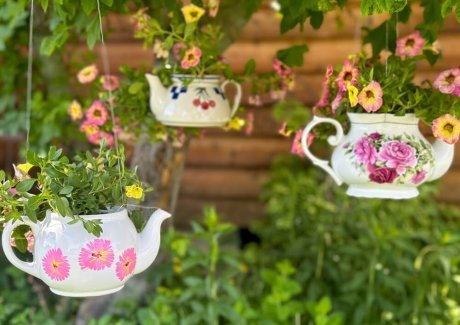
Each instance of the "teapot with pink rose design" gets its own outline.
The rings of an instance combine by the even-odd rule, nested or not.
[[[422,183],[440,178],[449,168],[454,158],[454,145],[438,140],[432,145],[425,139],[419,130],[418,120],[413,113],[402,116],[387,114],[347,113],[351,126],[349,132],[345,135],[341,124],[336,119],[315,116],[303,131],[301,141],[302,148],[306,155],[313,163],[326,171],[335,181],[339,186],[343,183],[348,184],[347,194],[351,196],[372,198],[405,199],[416,197],[419,193],[417,187]],[[337,135],[328,137],[328,143],[336,147],[332,155],[331,162],[314,157],[307,144],[307,137],[315,126],[322,123],[331,123],[337,130]]]
[[[126,282],[134,275],[143,271],[151,265],[158,254],[160,243],[160,228],[162,221],[171,216],[169,213],[159,209],[154,212],[142,232],[138,234],[125,208],[115,208],[103,214],[79,216],[87,220],[101,220],[102,234],[99,238],[85,230],[82,223],[72,223],[71,217],[62,217],[59,213],[48,211],[44,220],[36,223],[25,217],[17,221],[12,220],[7,223],[2,235],[2,247],[7,258],[17,268],[38,278],[45,282],[54,293],[65,296],[82,297],[105,295],[121,290]],[[33,251],[34,258],[32,262],[24,262],[15,255],[10,244],[10,238],[14,229],[23,224],[30,226],[35,240]]]

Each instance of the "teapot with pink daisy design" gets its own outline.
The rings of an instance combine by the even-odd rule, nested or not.
[[[235,114],[239,106],[241,98],[241,85],[231,80],[226,80],[221,85],[219,76],[215,75],[206,75],[202,77],[195,77],[188,75],[171,75],[173,83],[169,88],[164,87],[158,76],[150,74],[145,74],[150,87],[150,107],[157,120],[163,124],[171,126],[186,127],[218,127],[223,126],[228,123]],[[237,90],[231,107],[225,93],[225,89],[229,84],[233,84]]]
[[[129,278],[143,271],[152,264],[158,254],[160,243],[160,224],[171,215],[159,208],[151,215],[142,232],[138,233],[132,220],[139,220],[139,205],[149,188],[139,180],[136,171],[124,167],[124,148],[107,148],[104,141],[99,149],[79,154],[71,159],[63,154],[59,148],[51,147],[47,155],[40,156],[31,151],[27,152],[26,163],[15,166],[15,178],[7,177],[4,171],[0,171],[0,209],[5,227],[2,234],[2,247],[8,260],[16,267],[44,281],[55,294],[78,297],[105,295],[120,290]],[[26,236],[21,237],[22,225],[30,227],[34,241],[32,262],[22,261],[16,256],[10,243],[16,243],[20,240],[24,240]],[[124,207],[131,206],[129,211]]]
[[[297,137],[294,144],[295,152],[304,153],[313,163],[328,172],[339,185],[345,183],[349,185],[347,194],[359,197],[401,199],[411,198],[418,195],[417,187],[422,183],[437,179],[446,173],[452,163],[454,155],[454,144],[460,139],[460,68],[455,68],[444,71],[433,81],[424,81],[418,84],[414,80],[418,61],[435,57],[440,54],[434,44],[427,44],[418,31],[396,41],[394,53],[375,53],[371,56],[364,52],[350,56],[343,65],[334,70],[330,65],[324,78],[322,96],[313,109],[314,118]],[[313,155],[309,147],[308,139],[326,138],[329,144],[335,146],[330,163]],[[437,138],[435,143],[431,144],[425,139],[419,129],[419,120],[430,126],[433,134]]]
[[[45,218],[42,222],[34,223],[24,216],[22,221],[8,222],[2,234],[2,245],[5,255],[12,264],[23,271],[37,277],[47,284],[54,293],[65,296],[80,297],[97,296],[113,293],[122,289],[129,278],[143,271],[151,265],[158,254],[160,243],[160,228],[162,221],[171,215],[160,209],[155,211],[141,233],[137,233],[136,229],[128,216],[127,210],[123,208],[116,208],[104,214],[80,216],[87,220],[100,220],[102,224],[102,234],[99,238],[85,230],[81,223],[71,223],[72,219],[67,217],[63,217],[57,213],[48,211]],[[33,262],[25,262],[16,257],[10,244],[10,238],[14,228],[24,224],[30,226],[35,240],[33,252]]]

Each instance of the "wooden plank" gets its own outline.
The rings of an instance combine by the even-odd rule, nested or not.
[[[181,227],[189,227],[191,220],[201,220],[203,215],[203,208],[207,206],[214,206],[218,214],[222,221],[230,221],[238,226],[244,227],[262,218],[264,213],[264,204],[256,200],[228,199],[211,199],[213,200],[183,197],[181,196],[178,201],[176,212],[173,219],[175,225]]]
[[[309,23],[305,24],[303,32],[300,28],[296,28],[283,35],[280,34],[280,19],[274,10],[268,9],[260,9],[254,14],[243,29],[238,39],[240,41],[250,41],[255,42],[270,41],[276,39],[296,39],[303,38],[312,39],[327,38],[331,39],[360,37],[360,28],[365,27],[372,28],[377,26],[387,19],[387,15],[374,15],[370,17],[363,17],[360,13],[359,7],[353,6],[348,6],[343,10],[338,10],[325,14],[323,24],[320,29],[314,30]],[[113,14],[109,16],[105,21],[109,35],[107,38],[109,42],[129,42],[134,40],[134,25],[131,16]],[[415,29],[415,25],[423,20],[423,10],[419,7],[414,7],[410,21],[406,24],[399,24],[399,31],[400,35],[405,35],[410,33]],[[451,15],[446,18],[443,33],[452,33],[460,31],[460,25],[456,21],[454,15]]]
[[[304,58],[305,62],[304,66],[296,70],[305,73],[319,73],[324,71],[328,65],[334,65],[342,63],[349,55],[360,50],[360,39],[337,39],[332,42],[328,39],[319,39],[315,40],[307,41],[309,49]],[[244,72],[244,65],[249,58],[254,58],[257,63],[257,72],[263,72],[272,71],[272,62],[278,50],[287,48],[296,42],[285,39],[268,42],[257,43],[249,42],[236,42],[225,51],[224,56],[235,72],[240,73]],[[460,48],[458,35],[452,34],[441,34],[439,40],[443,49],[443,58],[437,63],[436,68],[438,70],[446,69],[458,65],[458,59],[460,56]],[[430,69],[428,64],[420,64],[420,69]],[[306,40],[298,40],[303,44]]]
[[[460,202],[460,169],[452,169],[445,175],[441,178],[440,189],[440,193],[438,197],[441,201],[445,201],[447,202],[459,204]]]
[[[267,180],[268,174],[266,170],[223,169],[218,169],[186,168],[183,177],[181,185],[181,196],[190,198],[211,199],[257,199],[260,192],[262,183]]]
[[[255,138],[206,138],[199,140],[192,140],[190,144],[189,151],[187,155],[187,169],[189,169],[195,174],[187,176],[189,181],[195,180],[197,176],[202,176],[202,172],[197,172],[194,168],[227,168],[242,169],[240,168],[254,169],[269,168],[274,157],[281,154],[289,153],[291,144],[291,140],[280,136],[279,138],[267,139]],[[248,178],[255,175],[248,174]],[[208,177],[203,178],[208,180]]]

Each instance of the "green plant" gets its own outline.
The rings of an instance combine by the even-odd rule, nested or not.
[[[34,222],[44,217],[45,211],[50,210],[58,212],[61,216],[67,216],[73,219],[70,223],[82,222],[87,231],[99,236],[101,232],[100,220],[87,220],[79,215],[102,213],[114,207],[126,205],[129,197],[140,201],[144,197],[142,185],[137,176],[135,170],[129,170],[124,167],[124,155],[122,147],[118,153],[113,149],[107,149],[104,141],[94,156],[91,152],[77,155],[72,161],[62,154],[62,150],[51,147],[47,155],[42,158],[30,150],[27,154],[27,163],[16,166],[16,174],[14,178],[6,177],[4,172],[0,170],[0,206],[3,211],[1,222],[20,219],[24,214]],[[32,167],[38,169],[36,177],[32,177],[28,174]]]
[[[348,197],[343,189],[335,186],[331,180],[325,179],[322,174],[304,164],[298,157],[293,156],[279,161],[273,166],[272,177],[265,187],[264,196],[267,206],[267,217],[265,222],[253,229],[263,241],[259,250],[265,254],[257,254],[260,266],[269,265],[282,259],[288,259],[295,269],[300,270],[295,277],[307,298],[316,301],[324,295],[330,296],[333,310],[344,313],[346,324],[458,324],[457,303],[460,297],[458,250],[460,246],[460,234],[457,230],[460,219],[460,210],[437,203],[435,199],[436,189],[432,186],[423,187],[420,198],[407,201],[403,205],[398,201],[369,199],[365,200]]]

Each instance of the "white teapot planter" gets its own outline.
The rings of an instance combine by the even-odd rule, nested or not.
[[[23,217],[23,221],[9,222],[3,231],[2,238],[2,247],[7,258],[16,267],[44,281],[54,293],[65,296],[80,297],[97,296],[113,293],[123,288],[126,281],[135,274],[142,272],[153,263],[159,250],[160,240],[160,228],[162,221],[171,216],[163,210],[155,210],[142,233],[138,234],[125,209],[105,214],[81,216],[86,219],[101,219],[103,232],[99,238],[87,232],[81,223],[69,224],[70,218],[63,218],[59,214],[48,211],[44,220],[38,223],[31,222],[27,217]],[[34,259],[32,263],[24,262],[17,258],[10,245],[10,238],[14,228],[24,223],[31,227],[35,239],[33,255]]]
[[[166,89],[157,76],[150,74],[145,74],[151,90],[150,99],[150,103],[151,109],[158,121],[165,125],[183,127],[215,127],[222,126],[229,122],[236,112],[239,106],[241,98],[241,86],[237,83],[231,80],[227,80],[220,84],[218,75],[207,75],[202,78],[194,78],[189,84],[184,85],[183,81],[193,77],[186,75],[172,75],[173,85]],[[224,92],[226,86],[231,83],[236,86],[236,94],[231,108]]]
[[[349,133],[344,135],[342,126],[335,120],[330,118],[314,117],[304,130],[302,136],[302,147],[306,155],[313,163],[328,172],[339,186],[343,183],[349,184],[347,194],[351,196],[373,198],[405,199],[416,197],[419,193],[416,187],[425,182],[434,180],[445,174],[453,161],[454,151],[454,146],[438,140],[432,146],[419,131],[418,120],[413,113],[402,116],[397,116],[390,114],[347,113],[352,126]],[[337,130],[337,134],[328,138],[329,145],[337,146],[333,153],[330,166],[328,161],[319,159],[312,154],[307,145],[307,137],[313,127],[321,123],[332,123]]]

